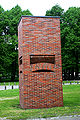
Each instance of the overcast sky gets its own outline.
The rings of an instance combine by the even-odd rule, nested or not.
[[[62,8],[66,10],[70,7],[75,7],[73,6],[78,7],[80,7],[80,0],[0,0],[0,4],[5,10],[9,10],[13,7],[14,7],[18,4],[22,9],[23,10],[29,9],[32,14],[36,16],[36,15],[39,16],[37,15],[42,16],[44,16],[46,12],[46,10],[48,10],[52,8],[52,6],[56,5],[57,4],[61,6]]]

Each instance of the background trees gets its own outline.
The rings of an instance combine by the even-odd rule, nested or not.
[[[80,69],[80,16],[79,18],[80,14],[80,8],[73,7],[69,8],[65,13],[64,10],[58,5],[56,5],[52,7],[51,10],[47,10],[46,13],[47,17],[49,15],[54,16],[58,16],[56,15],[60,16],[61,24],[61,41],[62,55],[62,59],[63,73],[65,77],[64,79],[79,79],[79,74],[78,76]],[[74,77],[74,73],[75,71],[75,75]]]
[[[79,70],[80,66],[79,61],[80,63],[80,42],[79,44],[80,40],[80,16],[79,18],[80,14],[80,8],[72,7],[68,9],[64,14],[63,19],[63,23],[61,25],[61,31],[62,37],[61,39],[62,43],[62,47],[63,63],[63,70],[66,66],[66,70],[67,68],[72,74],[75,70],[75,79],[78,79]],[[72,78],[74,77],[72,76],[71,76]]]
[[[32,14],[28,9],[24,11],[21,11],[23,10],[19,7],[21,6],[16,5],[18,6],[16,6],[10,10],[6,11],[4,11],[4,10],[0,5],[0,79],[3,78],[8,78],[8,80],[15,81],[18,77],[18,49],[17,51],[18,43],[18,33],[17,29],[19,20],[22,15],[32,15]]]
[[[80,6],[79,8],[73,7],[69,8],[65,13],[63,9],[58,5],[56,5],[51,8],[51,9],[46,11],[46,16],[60,16],[61,28],[61,38],[62,56],[62,62],[64,79],[80,79],[78,73],[79,75],[80,69]],[[5,11],[0,5],[0,81],[2,81],[2,79],[7,78],[12,81],[16,80],[18,77],[18,49],[17,51],[18,43],[18,33],[17,28],[19,20],[22,15],[32,15],[32,14],[28,9],[23,11],[22,10],[20,7],[21,6],[16,5],[15,7],[10,10]],[[75,75],[74,77],[74,73],[75,71]]]
[[[62,16],[63,12],[64,14],[64,9],[63,9],[58,5],[53,6],[49,11],[48,9],[46,12],[46,16]]]

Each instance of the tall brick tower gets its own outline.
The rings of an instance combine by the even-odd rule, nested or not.
[[[24,108],[30,109],[33,108],[48,108],[58,106],[63,106],[63,100],[62,81],[62,75],[61,56],[61,50],[60,31],[60,18],[56,16],[50,17],[52,16],[22,16],[19,23],[18,28],[18,33],[19,59],[19,77],[20,103],[21,107]]]

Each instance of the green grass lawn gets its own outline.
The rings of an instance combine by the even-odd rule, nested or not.
[[[2,82],[1,81],[0,86],[7,85],[19,85],[19,81],[15,82]]]
[[[69,82],[74,83],[75,83],[79,82],[80,84],[80,80],[65,80],[67,81],[63,81],[63,83],[71,83]]]
[[[19,103],[19,91],[18,89],[10,90],[6,90],[0,91],[0,117],[7,117],[9,119],[15,120],[27,118],[38,118],[43,117],[43,118],[58,116],[76,115],[80,115],[80,85],[64,85],[63,88],[63,95],[64,107],[56,107],[45,109],[27,109],[25,110],[20,108]]]

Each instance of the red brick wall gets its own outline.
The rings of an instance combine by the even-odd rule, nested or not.
[[[48,17],[26,16],[22,16],[18,26],[18,33],[19,59],[19,80],[20,98],[20,104],[22,108],[46,108],[58,106],[63,106],[63,100],[62,81],[62,75],[61,56],[61,50],[60,31],[60,21],[59,17]],[[20,60],[22,60],[22,64],[20,64]]]

